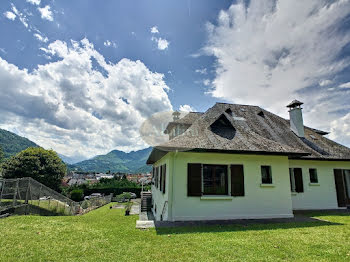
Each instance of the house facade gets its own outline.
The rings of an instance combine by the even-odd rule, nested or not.
[[[218,103],[204,113],[191,113],[180,119],[177,114],[164,132],[169,135],[169,141],[154,148],[147,162],[153,165],[152,196],[153,206],[152,210],[156,220],[177,221],[264,218],[286,218],[293,217],[293,210],[326,209],[346,208],[350,203],[350,149],[323,137],[329,133],[304,126],[302,118],[301,102],[295,100],[288,105],[290,116],[289,121],[256,106],[239,105]]]

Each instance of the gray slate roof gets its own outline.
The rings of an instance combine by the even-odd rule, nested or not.
[[[272,154],[287,155],[292,158],[335,160],[350,160],[350,149],[326,138],[322,134],[327,133],[316,129],[305,127],[305,138],[300,138],[293,133],[290,129],[289,121],[261,108],[257,106],[244,105],[220,103],[216,103],[213,107],[209,109],[203,114],[193,113],[185,119],[175,121],[188,124],[188,129],[182,134],[154,148],[147,162],[151,164],[169,151],[181,150],[230,152],[235,153]],[[222,114],[231,123],[235,130],[235,134],[233,139],[227,139],[212,132],[210,127]]]

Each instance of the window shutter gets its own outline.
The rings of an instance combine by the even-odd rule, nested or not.
[[[160,168],[160,180],[159,187],[160,191],[162,191],[163,181],[163,165],[161,165]]]
[[[231,195],[234,196],[243,196],[245,195],[244,182],[244,178],[243,165],[231,165]]]
[[[156,167],[156,179],[155,184],[156,182],[156,188],[160,187],[159,186],[159,167]]]
[[[162,187],[163,191],[163,195],[166,191],[166,165],[164,165],[163,168],[163,189]]]
[[[294,168],[295,187],[295,191],[299,193],[302,192],[304,192],[303,186],[302,169],[300,168]]]
[[[188,181],[187,186],[188,196],[201,196],[202,194],[202,185],[201,164],[188,163]]]

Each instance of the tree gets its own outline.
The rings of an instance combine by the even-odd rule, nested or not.
[[[4,158],[4,153],[1,146],[0,147],[0,164]]]
[[[59,157],[55,151],[51,150],[46,150],[42,148],[38,148],[30,147],[7,160],[3,165],[3,169],[2,174],[4,178],[13,178],[30,177],[57,191],[59,191],[62,179],[66,173],[67,169],[65,164],[63,162]]]

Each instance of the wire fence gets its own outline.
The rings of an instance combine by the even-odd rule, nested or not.
[[[19,214],[29,214],[52,215],[76,215],[83,214],[97,208],[107,204],[111,202],[112,195],[91,198],[80,202],[76,202],[51,189],[31,178],[27,177],[26,178],[10,179],[0,179],[0,213],[9,212]]]

